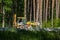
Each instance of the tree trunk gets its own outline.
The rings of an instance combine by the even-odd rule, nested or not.
[[[58,19],[59,15],[58,17],[59,13],[59,4],[58,0],[56,0],[56,19]]]
[[[60,17],[60,0],[59,1],[59,19]]]
[[[39,0],[40,8],[39,6],[40,10],[40,28],[42,28],[42,0]]]
[[[33,7],[34,19],[34,23],[36,19],[35,18],[35,0],[33,0]]]
[[[3,29],[5,24],[4,19],[5,12],[4,8],[4,6],[3,2],[4,4],[3,0],[2,1],[2,10],[3,16],[2,25]]]
[[[30,8],[29,8],[30,1],[29,0],[26,1],[28,2],[28,6],[27,7],[28,7],[27,9],[29,9],[27,10],[29,15],[29,10]],[[26,16],[29,19],[28,16]],[[27,15],[27,14],[26,15]]]
[[[50,0],[49,3],[49,20],[51,18],[50,13]]]
[[[5,24],[4,17],[5,13],[4,6],[3,8],[3,12],[2,10],[3,16],[3,21],[2,26],[4,29]]]
[[[53,19],[54,7],[54,0],[52,0],[52,21],[51,22],[53,28]]]
[[[38,17],[39,13],[39,0],[37,0],[37,7],[36,18],[36,22],[38,22],[38,19],[39,15]]]
[[[24,0],[24,16],[26,19],[27,21],[26,14],[26,0]]]
[[[47,19],[48,7],[48,0],[46,0],[46,21],[45,19],[46,23],[46,28],[47,26]]]
[[[31,5],[30,8],[30,23],[32,21],[31,17],[32,19],[32,0],[31,0],[30,5]]]
[[[43,21],[45,21],[45,15],[46,17],[45,12],[45,3],[46,5],[45,0],[44,1],[44,6],[43,17]]]

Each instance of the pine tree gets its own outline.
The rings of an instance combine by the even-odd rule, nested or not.
[[[53,28],[53,19],[54,7],[54,0],[52,0],[52,21],[51,22]]]
[[[24,0],[24,16],[27,20],[26,15],[26,4],[27,0]]]
[[[32,0],[29,1],[31,1],[30,4],[31,5],[30,8],[30,23],[32,20]]]
[[[35,18],[35,8],[36,4],[35,6],[35,0],[33,0],[33,7],[34,19],[34,23],[36,19]]]
[[[37,8],[36,12],[37,10],[36,15],[36,22],[38,22],[38,19],[39,15],[38,17],[39,13],[39,0],[37,0]]]
[[[58,19],[59,15],[58,17],[59,13],[59,4],[58,0],[56,0],[56,19]]]
[[[40,11],[40,26],[42,29],[42,0],[39,0],[39,3],[40,7],[39,5]]]
[[[47,19],[48,7],[48,0],[46,0],[46,28],[47,26]]]

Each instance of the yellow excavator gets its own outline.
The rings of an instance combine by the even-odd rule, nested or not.
[[[16,17],[16,13],[14,16],[14,22],[13,22],[15,26],[13,27],[20,28],[22,26],[23,26],[27,25],[28,27],[32,25],[36,26],[38,23],[34,22],[33,22],[28,21],[27,23],[26,17]],[[17,18],[17,22],[16,20]]]

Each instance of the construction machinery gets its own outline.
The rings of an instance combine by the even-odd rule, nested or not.
[[[17,17],[17,28],[20,28],[22,25],[22,28],[25,24],[26,26],[26,18],[24,17]]]

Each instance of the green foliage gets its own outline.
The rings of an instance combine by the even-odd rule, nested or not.
[[[46,22],[48,23],[44,22],[43,23],[42,27],[43,25],[43,28],[48,28],[46,27],[50,28],[51,26],[51,21]]]
[[[54,19],[54,27],[60,27],[60,19]]]
[[[52,32],[42,31],[36,32],[38,31],[35,32],[23,30],[18,30],[17,32],[5,31],[0,31],[0,40],[60,40],[60,34],[59,36],[60,32],[58,33],[57,33],[53,31]]]
[[[10,5],[12,5],[12,0],[4,0],[5,4]]]
[[[3,0],[0,0],[0,4],[2,1]]]
[[[17,16],[19,17],[23,17],[24,15],[24,0],[18,0],[17,3]]]
[[[11,11],[12,1],[13,0],[4,0],[5,6],[4,5],[5,11]]]
[[[45,22],[43,22],[43,28],[48,28],[52,27],[51,21],[49,19],[47,23]],[[53,27],[60,27],[60,19],[54,19],[53,22]]]
[[[10,13],[11,10],[12,9],[6,6],[5,7],[5,11],[9,11]]]

